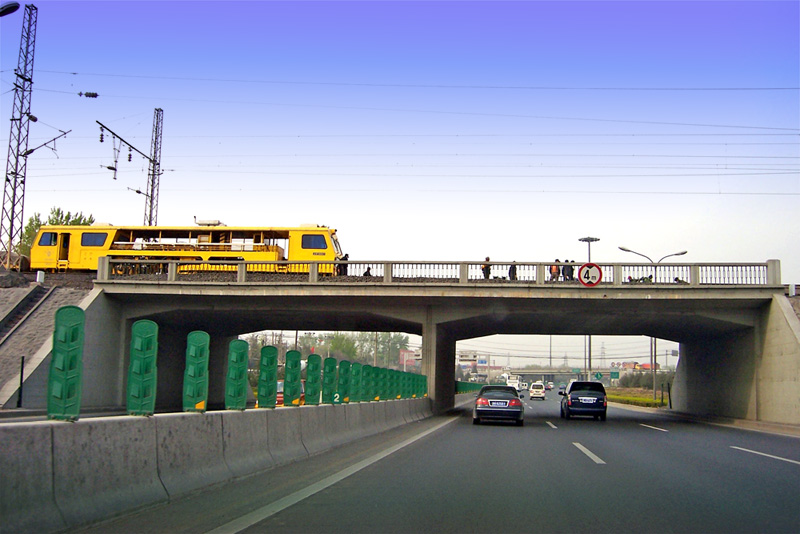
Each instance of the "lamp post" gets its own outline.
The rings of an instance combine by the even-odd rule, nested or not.
[[[651,370],[653,382],[653,400],[656,401],[656,377],[657,355],[657,338],[651,336],[650,353]],[[686,250],[666,255],[657,261],[659,262],[654,262],[651,258],[645,255],[627,248],[620,246],[619,249],[623,251],[631,253],[644,257],[653,264],[658,264],[666,258],[674,256],[681,256],[687,254]],[[656,278],[656,272],[654,266],[654,282]]]
[[[591,263],[591,243],[599,241],[601,239],[594,237],[588,237],[588,236],[577,239],[581,242],[587,243],[588,251],[588,263]],[[591,335],[588,335],[588,365],[585,364],[587,371],[587,380],[590,380],[590,376],[592,368],[591,359],[592,346],[591,339]]]

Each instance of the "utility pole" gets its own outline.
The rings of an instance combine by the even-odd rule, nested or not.
[[[155,108],[151,146],[151,154],[149,160],[149,165],[147,189],[144,220],[144,226],[157,226],[158,203],[160,175],[162,174],[160,161],[161,157],[162,132],[163,122],[163,110],[160,108]]]
[[[12,259],[14,242],[19,240],[23,229],[24,199],[30,121],[37,121],[31,114],[31,101],[36,27],[39,10],[33,5],[26,5],[24,14],[18,66],[15,70],[14,103],[11,118],[11,126],[2,209],[2,220],[0,224],[0,246],[4,247],[3,264],[7,270],[19,264]]]
[[[149,162],[147,189],[144,191],[128,188],[134,192],[145,196],[146,200],[145,205],[144,226],[157,226],[158,201],[160,182],[160,177],[162,173],[160,161],[161,155],[163,120],[163,112],[162,108],[155,108],[154,117],[150,156],[149,157],[99,121],[95,121],[101,128],[100,142],[103,142],[103,134],[106,129],[112,136],[112,141],[115,146],[115,159],[114,166],[107,167],[114,172],[114,179],[116,177],[118,154],[117,143],[126,145],[129,149],[128,161],[131,157],[130,152],[135,151]]]

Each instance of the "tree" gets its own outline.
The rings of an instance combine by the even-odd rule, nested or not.
[[[35,213],[29,219],[21,235],[20,240],[14,248],[15,252],[22,256],[29,256],[36,235],[43,224],[39,213]],[[46,225],[91,225],[96,221],[92,215],[84,216],[81,211],[73,215],[70,211],[65,213],[61,208],[53,207],[45,224]]]

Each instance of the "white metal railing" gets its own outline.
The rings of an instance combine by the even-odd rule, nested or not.
[[[581,264],[557,264],[540,262],[420,262],[390,261],[304,262],[186,261],[110,259],[106,257],[99,260],[97,280],[107,282],[130,280],[162,282],[235,283],[306,283],[322,284],[347,283],[483,284],[550,285],[559,287],[582,286],[580,280]],[[780,261],[770,260],[764,263],[682,264],[620,263],[597,263],[603,273],[598,286],[637,286],[641,285],[664,286],[780,286]]]

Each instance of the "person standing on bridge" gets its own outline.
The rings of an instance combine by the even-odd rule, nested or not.
[[[510,264],[508,275],[509,273],[509,280],[517,280],[517,270],[516,263],[512,262],[511,266]]]
[[[488,262],[490,262],[490,258],[488,255],[485,260],[486,263],[483,264],[481,268],[482,271],[484,276],[484,279],[489,279],[491,274],[491,267]]]
[[[555,259],[556,263],[550,266],[550,282],[554,282],[558,281],[560,276],[561,270],[560,266],[557,264],[561,261],[559,259]]]
[[[341,263],[337,265],[337,275],[341,276],[345,276],[347,275],[348,267],[346,263]],[[349,254],[345,254],[341,259],[341,262],[347,262],[349,259]]]
[[[566,265],[562,269],[564,281],[573,281],[574,268],[573,266],[574,260],[571,264],[570,260],[565,260]]]

